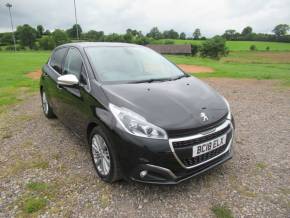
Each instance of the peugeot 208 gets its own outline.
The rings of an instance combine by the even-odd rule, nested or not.
[[[93,163],[99,177],[103,180],[110,183],[124,178],[140,182],[164,184],[175,184],[208,170],[232,158],[232,147],[234,132],[234,122],[227,100],[207,85],[198,79],[185,73],[161,55],[148,48],[136,45],[119,43],[73,43],[63,45],[55,48],[48,62],[43,66],[40,87],[43,111],[47,118],[57,117],[60,121],[89,144]]]

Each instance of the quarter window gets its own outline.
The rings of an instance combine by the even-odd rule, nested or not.
[[[59,48],[61,49],[57,49],[53,54],[51,58],[50,63],[51,67],[56,71],[61,74],[62,72],[62,62],[65,55],[67,49],[65,48]]]
[[[81,56],[79,52],[76,48],[70,48],[66,57],[66,59],[64,65],[64,69],[63,74],[71,74],[75,75],[78,79],[80,79],[80,75],[82,71],[83,67],[83,64]]]

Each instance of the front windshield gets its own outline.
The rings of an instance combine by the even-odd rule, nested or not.
[[[126,46],[128,47],[101,47],[98,46],[94,47],[90,47],[84,48],[89,58],[90,62],[101,81],[106,82],[136,82],[141,81],[152,80],[173,79],[184,75],[184,73],[174,65],[167,60],[162,56],[148,48],[142,47]]]

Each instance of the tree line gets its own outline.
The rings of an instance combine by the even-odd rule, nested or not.
[[[161,31],[157,27],[153,27],[147,34],[143,34],[142,31],[131,29],[127,29],[125,34],[112,33],[107,35],[102,31],[91,30],[87,32],[83,32],[80,25],[74,25],[70,28],[65,30],[57,29],[52,32],[49,30],[45,30],[43,26],[39,25],[35,28],[27,24],[18,26],[15,32],[15,36],[17,43],[17,50],[28,48],[33,49],[39,49],[50,50],[59,45],[77,40],[77,29],[79,33],[81,41],[91,41],[124,42],[145,45],[150,43],[155,40],[162,39],[169,39],[164,41],[165,44],[172,44],[175,42],[170,39],[183,39],[202,40],[206,40],[206,37],[202,36],[200,28],[196,28],[191,35],[187,36],[184,32],[179,33],[173,29]],[[290,35],[286,34],[290,31],[289,25],[285,24],[279,24],[273,28],[273,34],[254,33],[252,27],[248,26],[243,29],[240,33],[232,29],[227,30],[220,36],[226,40],[247,41],[267,41],[290,42]],[[7,50],[14,49],[13,46],[12,33],[8,32],[4,33],[0,33],[0,45],[6,45]]]
[[[226,40],[237,41],[267,41],[286,42],[290,42],[290,35],[286,35],[290,29],[289,25],[287,24],[280,24],[276,26],[275,26],[273,30],[272,29],[273,34],[258,33],[254,33],[252,27],[248,26],[243,29],[241,33],[237,32],[237,31],[232,29],[226,30],[224,34],[222,35]]]

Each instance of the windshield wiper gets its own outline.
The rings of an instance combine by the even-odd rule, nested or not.
[[[188,77],[188,75],[184,74],[179,76],[178,76],[171,79],[172,80],[176,80],[186,77]]]
[[[170,78],[161,78],[157,79],[151,79],[141,80],[129,82],[130,83],[150,83],[158,81],[169,81],[172,79]]]
[[[189,77],[188,75],[184,74],[176,77],[170,78],[165,78],[149,79],[142,80],[132,81],[128,83],[149,83],[156,82],[161,81],[159,82],[165,81],[169,81],[176,80],[180,79],[184,77]]]

